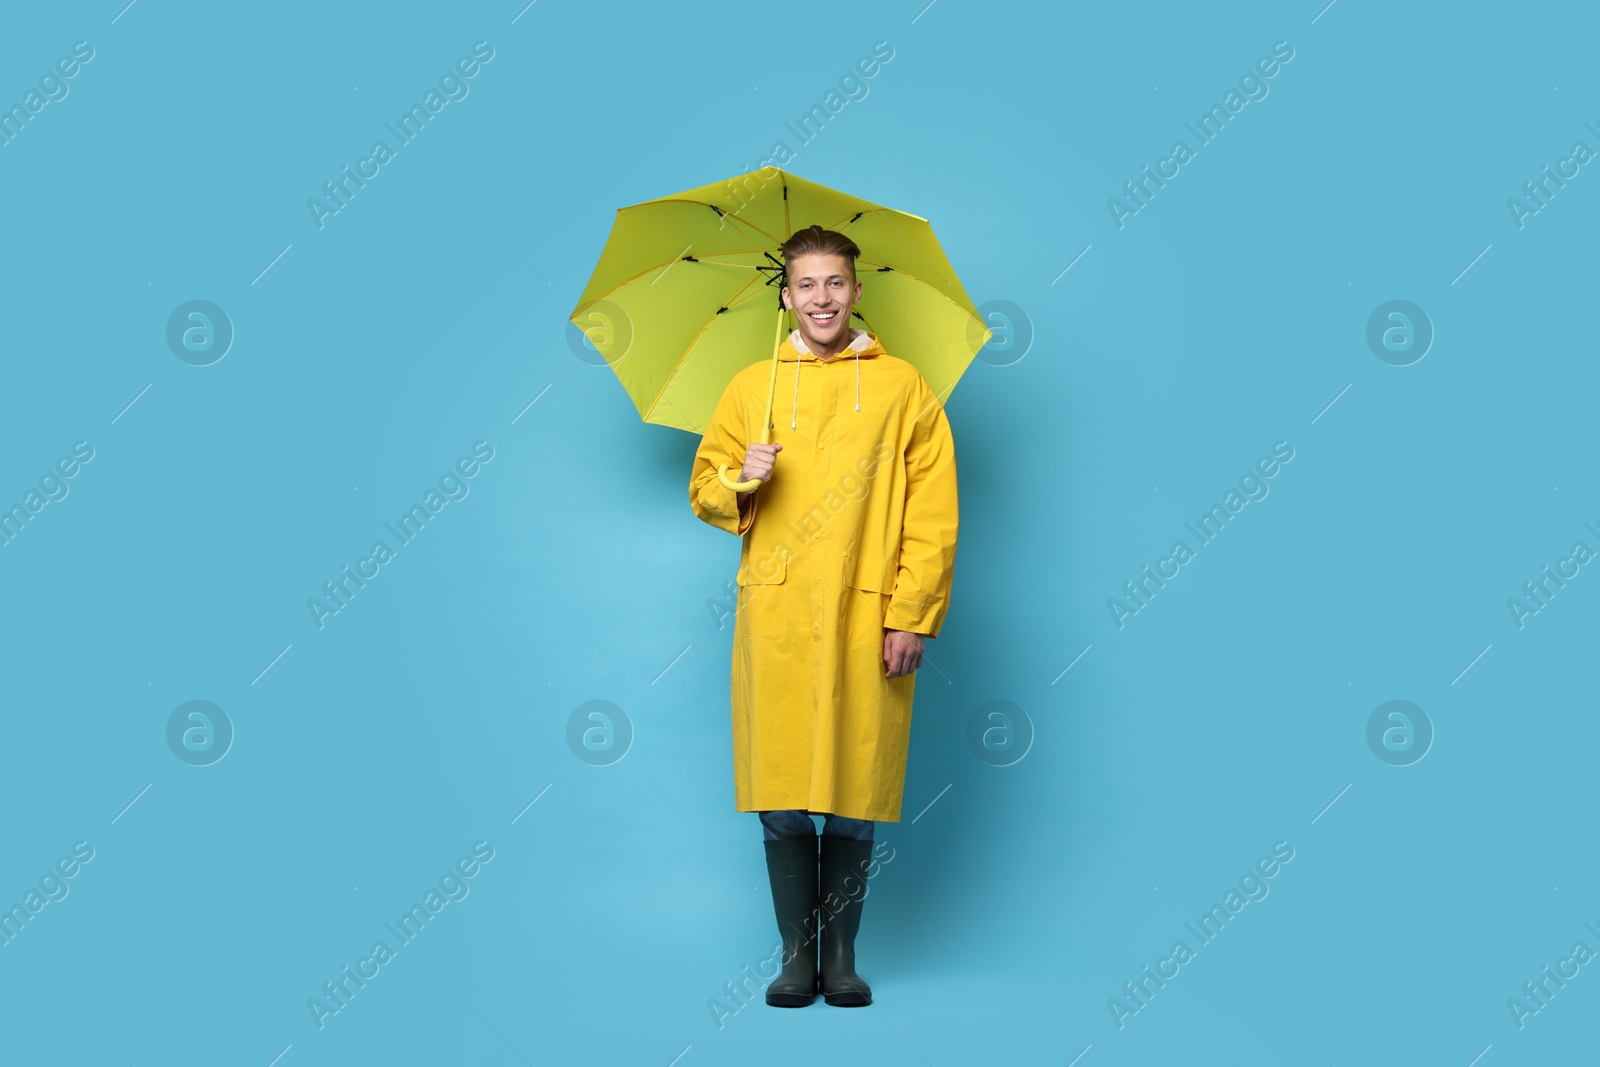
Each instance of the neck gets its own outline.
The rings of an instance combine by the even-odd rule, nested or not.
[[[818,345],[814,343],[801,332],[800,337],[812,355],[817,359],[825,362],[831,360],[850,347],[855,337],[854,329],[846,328],[832,344],[825,346]]]

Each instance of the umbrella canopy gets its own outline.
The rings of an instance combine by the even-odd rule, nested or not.
[[[855,268],[864,290],[854,318],[893,355],[914,365],[942,399],[991,336],[926,221],[772,168],[620,209],[602,254],[570,320],[584,331],[615,372],[645,422],[701,433],[732,376],[753,362],[775,357],[779,339],[792,324],[781,306],[782,244],[794,231],[816,223],[851,237],[862,251]]]

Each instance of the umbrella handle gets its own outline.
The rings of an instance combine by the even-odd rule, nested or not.
[[[774,342],[766,415],[763,421],[763,428],[760,444],[770,444],[771,416],[778,361],[777,357],[780,348],[783,331],[785,311],[780,302]],[[740,481],[729,475],[727,464],[720,464],[718,470],[718,478],[722,485],[736,492],[749,492],[763,484],[765,480],[760,478]]]
[[[764,479],[751,479],[744,481],[739,481],[729,475],[727,464],[719,465],[718,474],[719,480],[727,488],[736,492],[750,492],[762,484]]]

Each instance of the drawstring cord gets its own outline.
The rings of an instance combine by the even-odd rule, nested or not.
[[[792,401],[791,430],[797,429],[797,407],[800,361],[798,356],[795,361],[796,365],[796,376]],[[855,362],[856,366],[856,392],[855,411],[860,412],[860,348],[856,348]]]

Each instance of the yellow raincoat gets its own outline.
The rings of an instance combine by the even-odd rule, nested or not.
[[[742,537],[731,673],[732,732],[736,810],[799,809],[877,821],[899,821],[916,673],[886,679],[882,653],[886,627],[936,638],[948,609],[957,536],[958,508],[954,443],[943,405],[913,365],[889,354],[873,335],[858,329],[850,346],[831,360],[820,360],[807,349],[797,329],[780,345],[770,441],[781,445],[771,476],[740,506],[739,496],[717,479],[719,463],[740,472],[748,443],[760,440],[773,368],[768,360],[752,364],[735,375],[718,403],[696,453],[689,491],[693,513],[712,526]]]

